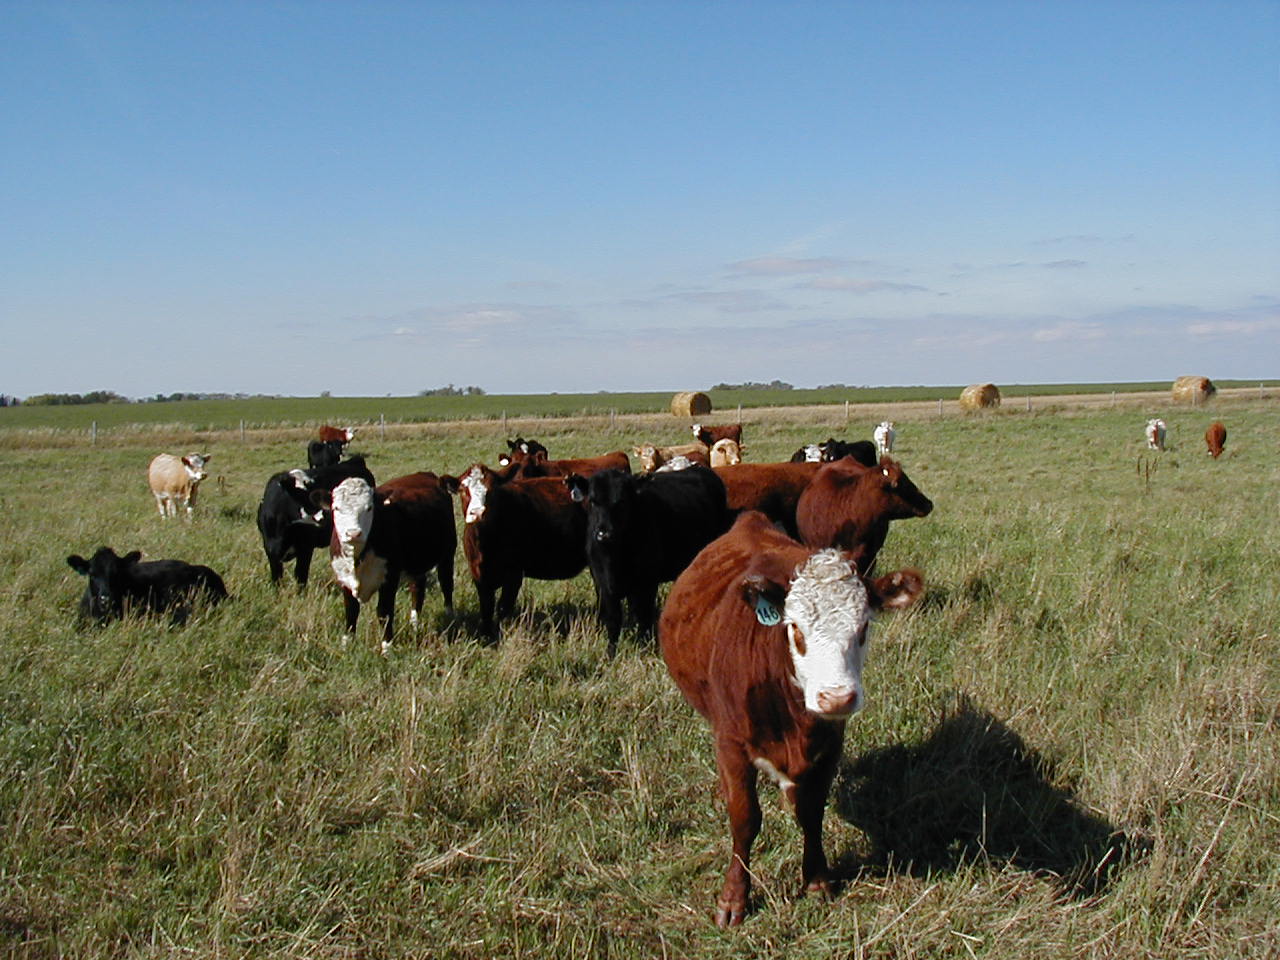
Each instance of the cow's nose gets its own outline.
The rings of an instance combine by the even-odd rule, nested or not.
[[[855,687],[842,689],[826,690],[819,692],[816,699],[819,708],[824,714],[845,715],[852,713],[857,709],[858,701],[858,695]]]
[[[595,535],[596,541],[607,541],[611,538],[611,534],[605,530],[597,530]]]

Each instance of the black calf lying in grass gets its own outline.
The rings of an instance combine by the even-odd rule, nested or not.
[[[141,561],[141,552],[134,551],[120,557],[110,547],[100,547],[89,561],[78,555],[68,556],[67,563],[77,572],[89,578],[79,609],[81,617],[94,619],[100,624],[135,610],[151,612],[171,611],[171,621],[175,624],[184,623],[197,596],[203,594],[211,604],[226,598],[227,592],[221,577],[207,566],[194,565],[178,560]]]

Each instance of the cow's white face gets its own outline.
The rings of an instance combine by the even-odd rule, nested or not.
[[[847,559],[837,550],[822,550],[812,555],[798,570],[786,598],[783,614],[794,670],[794,681],[802,692],[806,710],[829,719],[841,720],[862,708],[864,697],[861,675],[872,610],[866,587]]]
[[[804,447],[805,462],[820,462],[822,458],[822,451],[819,444],[809,444]]]
[[[460,486],[466,491],[467,497],[464,518],[465,523],[470,524],[479,520],[484,515],[487,490],[485,474],[479,466],[473,466],[469,472],[460,479]]]
[[[182,457],[182,463],[190,480],[194,482],[198,482],[206,478],[207,474],[205,467],[208,457],[204,455],[194,453],[186,456]]]
[[[358,549],[366,542],[372,527],[374,512],[374,490],[366,481],[360,478],[348,478],[334,488],[332,495],[332,512],[335,534],[344,552]]]

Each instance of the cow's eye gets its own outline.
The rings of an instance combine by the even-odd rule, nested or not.
[[[789,627],[791,641],[797,655],[801,656],[805,656],[807,652],[807,645],[803,631],[796,624],[791,624]]]

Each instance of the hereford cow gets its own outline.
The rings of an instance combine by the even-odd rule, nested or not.
[[[701,424],[693,424],[691,428],[692,434],[695,439],[709,447],[721,439],[731,439],[740,444],[742,443],[742,424],[711,426],[705,426]]]
[[[416,626],[424,598],[427,572],[435,569],[447,613],[452,613],[453,571],[456,537],[451,500],[435,473],[421,472],[393,479],[375,488],[362,477],[346,478],[329,492],[317,490],[312,496],[317,505],[332,511],[331,566],[343,592],[346,632],[354,636],[361,606],[377,593],[377,614],[383,625],[382,653],[388,653],[394,632],[394,608],[397,589],[402,578],[409,581],[411,600],[410,621]]]
[[[732,516],[748,510],[761,511],[792,534],[796,533],[795,520],[796,506],[802,492],[823,465],[817,462],[798,462],[794,463],[740,463],[713,469],[725,485],[728,508]]]
[[[355,428],[350,427],[338,428],[328,425],[323,425],[319,427],[317,437],[320,442],[338,442],[344,445],[353,440],[355,432]]]
[[[875,446],[872,442],[863,440],[850,442],[841,441],[830,437],[827,441],[812,443],[798,449],[790,458],[790,462],[830,462],[851,456],[858,462],[868,466],[874,466],[878,458]]]
[[[575,501],[587,503],[586,552],[608,638],[608,654],[614,656],[622,620],[622,603],[625,596],[642,638],[652,632],[655,620],[658,584],[673,580],[683,571],[702,548],[725,531],[727,519],[724,484],[712,470],[696,466],[681,471],[635,475],[616,470],[601,471],[588,478],[570,476],[564,481]]]
[[[700,442],[660,447],[650,442],[633,447],[633,453],[638,459],[641,473],[651,473],[678,457],[684,457],[691,462],[706,466],[710,464],[708,446]]]
[[[629,459],[623,451],[615,451],[601,456],[586,458],[572,458],[549,460],[544,452],[533,453],[522,460],[516,460],[513,455],[512,463],[516,464],[514,479],[546,478],[551,477],[562,479],[572,474],[587,476],[604,469],[619,469],[629,473],[631,468]]]
[[[294,577],[300,587],[307,584],[313,551],[329,547],[333,527],[331,513],[314,505],[313,494],[317,491],[331,491],[341,482],[352,477],[360,477],[373,487],[375,482],[362,457],[354,456],[334,466],[307,471],[297,470],[275,473],[267,482],[257,513],[257,524],[268,563],[272,583],[278,583],[282,576],[285,561],[295,560]]]
[[[739,442],[726,438],[717,441],[712,445],[708,454],[710,466],[715,467],[736,464],[742,462],[742,449]]]
[[[482,634],[494,643],[498,638],[498,620],[512,614],[524,578],[555,580],[571,579],[586,567],[586,511],[572,500],[562,477],[505,480],[483,464],[476,464],[460,477],[441,477],[445,490],[460,496],[464,519],[463,546],[478,593]],[[501,596],[495,620],[495,597],[501,588]]]
[[[158,510],[162,518],[176,515],[180,506],[185,508],[187,520],[191,518],[195,504],[200,482],[208,476],[205,467],[211,458],[210,454],[192,453],[181,458],[168,454],[159,454],[149,463],[148,476],[150,488],[155,498]]]
[[[812,551],[779,532],[760,512],[743,513],[729,532],[709,545],[675,581],[660,618],[659,639],[668,670],[689,703],[711,724],[722,791],[727,803],[732,840],[732,854],[714,919],[721,927],[741,924],[747,910],[751,883],[749,851],[762,822],[756,779],[761,771],[779,785],[803,834],[802,882],[806,891],[828,891],[832,880],[820,839],[826,798],[840,759],[846,719],[863,706],[862,667],[872,611],[910,606],[922,592],[921,574],[907,569],[873,580],[863,580],[847,557],[837,550]]]
[[[79,610],[81,617],[103,623],[113,618],[120,618],[131,612],[170,612],[173,624],[183,623],[189,615],[193,601],[203,598],[213,605],[228,596],[222,578],[209,567],[173,560],[141,561],[141,551],[132,551],[121,558],[110,547],[100,547],[89,561],[79,555],[67,556],[67,564],[89,579],[80,603]]]
[[[1208,454],[1216,460],[1222,454],[1227,436],[1225,425],[1219,421],[1215,421],[1206,429],[1205,438]]]
[[[812,548],[836,547],[848,552],[862,575],[872,573],[875,559],[884,542],[892,520],[927,516],[933,509],[933,503],[919,491],[895,460],[886,456],[874,467],[866,467],[849,458],[822,465],[799,498],[796,510],[796,522],[800,540]]]
[[[892,421],[881,421],[872,432],[878,458],[892,452],[896,435],[896,430]]]
[[[1163,419],[1153,418],[1147,421],[1145,427],[1145,436],[1148,449],[1158,451],[1164,451],[1166,445],[1167,425]]]

